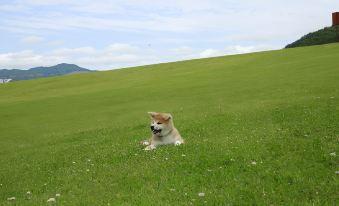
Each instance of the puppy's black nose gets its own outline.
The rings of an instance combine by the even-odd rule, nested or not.
[[[151,130],[154,130],[154,126],[150,126]]]

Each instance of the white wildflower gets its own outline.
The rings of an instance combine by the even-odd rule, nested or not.
[[[201,197],[205,196],[205,193],[201,192],[197,194],[199,195],[197,196]]]
[[[257,163],[254,161],[251,162],[252,165],[256,165]]]
[[[336,156],[336,152],[332,152],[331,154],[330,152],[330,156]]]
[[[150,144],[149,141],[143,141],[143,143],[141,143],[145,146],[148,146]]]
[[[27,195],[31,195],[31,192],[29,191],[26,192]]]
[[[187,155],[183,154],[180,156],[184,157]]]
[[[58,193],[54,196],[58,197],[62,196]]]
[[[16,199],[15,197],[11,197],[6,199],[9,201],[12,201]]]
[[[57,200],[54,198],[50,198],[46,201],[49,202],[55,202]]]

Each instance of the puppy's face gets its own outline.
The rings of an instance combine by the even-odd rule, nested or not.
[[[150,128],[153,134],[159,136],[163,136],[163,135],[168,133],[173,128],[172,117],[170,114],[166,113],[149,112],[148,114],[150,115],[151,119],[151,123]]]

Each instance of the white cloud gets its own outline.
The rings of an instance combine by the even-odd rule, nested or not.
[[[123,11],[123,10],[120,5],[116,4],[112,4],[108,2],[102,1],[90,1],[92,2],[88,2],[80,4],[74,5],[71,9],[76,12],[80,12],[96,14],[109,14],[122,13]]]
[[[17,4],[3,4],[1,5],[0,6],[0,11],[3,12],[18,12],[22,11],[26,9],[23,5]]]
[[[221,49],[207,49],[200,52],[199,56],[200,58],[204,58],[216,56],[228,55],[235,54],[239,54],[255,52],[259,51],[272,50],[277,48],[273,48],[275,47],[265,45],[251,46],[244,46],[237,45],[233,46],[229,46]]]
[[[168,59],[172,61],[180,60],[191,59],[199,58],[199,55],[197,55],[198,52],[199,51],[188,46],[181,46],[176,48],[170,49],[169,49],[168,53],[164,55],[168,56]]]
[[[23,0],[19,3],[23,3],[29,5],[34,5],[38,6],[47,5],[57,5],[64,4],[72,1],[64,0]]]
[[[169,50],[172,51],[174,53],[181,55],[188,55],[192,54],[193,50],[191,47],[186,46],[182,46],[177,48],[171,49]]]
[[[215,56],[221,55],[221,51],[220,51],[213,49],[207,49],[203,51],[198,55],[202,58],[203,58]]]
[[[138,48],[134,46],[132,46],[128,44],[119,43],[116,43],[112,44],[107,47],[107,51],[113,52],[117,52],[119,53],[123,52],[126,53],[137,52],[138,50]]]
[[[42,60],[43,56],[36,54],[33,51],[29,50],[25,50],[23,51],[10,53],[6,53],[0,54],[0,65],[5,68],[12,68],[17,66],[20,68],[24,67],[27,65],[37,65],[44,62]]]
[[[44,38],[39,36],[31,35],[32,36],[28,36],[21,38],[21,42],[28,44],[33,44],[40,43],[44,41]]]
[[[52,55],[60,55],[64,56],[71,55],[91,55],[96,53],[97,52],[95,48],[91,47],[87,46],[89,47],[70,48],[62,48],[56,49],[52,51],[51,52]]]

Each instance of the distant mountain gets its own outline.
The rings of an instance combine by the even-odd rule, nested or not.
[[[37,67],[26,70],[12,69],[4,69],[0,70],[0,79],[13,79],[13,81],[20,80],[26,80],[30,79],[43,78],[55,76],[60,76],[70,74],[86,72],[93,72],[93,70],[86,69],[78,66],[74,64],[70,64],[62,63],[57,65],[49,67]]]
[[[287,45],[285,48],[289,48],[305,46],[317,45],[330,43],[339,42],[339,26],[333,26],[331,27],[326,27],[323,29],[319,30],[315,32],[310,33],[302,37],[298,40],[292,43]]]

